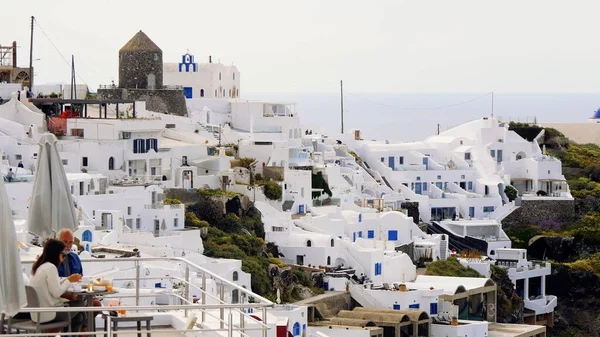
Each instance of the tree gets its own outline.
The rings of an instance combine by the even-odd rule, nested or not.
[[[257,162],[255,158],[244,157],[239,159],[239,165],[244,168],[248,169],[250,172],[250,184],[254,186],[254,174]]]
[[[282,190],[281,186],[277,183],[276,182],[268,181],[263,184],[264,193],[267,198],[271,200],[280,200],[282,196]]]
[[[512,186],[511,185],[507,185],[504,191],[508,198],[511,202],[516,199],[518,195],[518,191]]]

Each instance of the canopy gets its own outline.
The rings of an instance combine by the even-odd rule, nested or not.
[[[15,227],[10,206],[3,179],[0,179],[0,272],[0,302],[0,312],[12,316],[18,313],[19,309],[27,304],[24,285],[22,269]]]
[[[56,145],[57,139],[52,133],[46,133],[41,136],[39,142],[40,149],[38,156],[37,168],[31,196],[31,201],[29,210],[28,227],[29,232],[39,235],[42,241],[46,238],[51,236],[63,228],[75,230],[77,223],[77,218],[69,184],[68,183],[62,161]]]

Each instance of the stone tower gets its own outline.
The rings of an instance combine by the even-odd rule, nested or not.
[[[163,83],[163,59],[162,50],[144,33],[140,30],[137,34],[126,43],[119,51],[119,88],[130,89],[162,89]]]

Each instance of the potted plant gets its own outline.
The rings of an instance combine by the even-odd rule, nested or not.
[[[349,292],[350,286],[350,282],[348,281],[347,280],[345,284],[346,286],[346,292]]]

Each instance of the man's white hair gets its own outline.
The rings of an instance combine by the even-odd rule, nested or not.
[[[73,231],[67,228],[63,228],[58,231],[55,238],[60,240],[60,239],[63,235],[67,233],[73,235]]]

